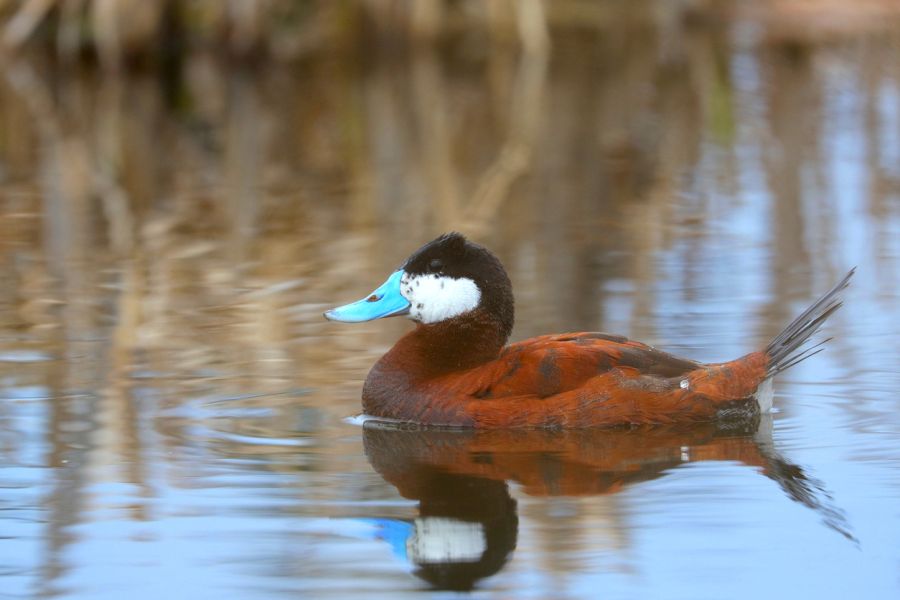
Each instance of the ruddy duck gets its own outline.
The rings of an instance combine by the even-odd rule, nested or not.
[[[778,373],[819,352],[824,341],[812,346],[805,343],[841,305],[840,292],[848,286],[853,270],[792,322],[764,349],[729,362],[705,364],[678,357],[621,336],[590,332],[545,335],[506,345],[514,323],[514,302],[510,280],[499,260],[491,252],[456,232],[443,235],[420,248],[376,290],[360,301],[327,311],[324,316],[333,321],[360,322],[405,314],[417,327],[399,340],[372,368],[362,390],[363,411],[370,416],[428,425],[485,428],[574,428],[710,421],[735,412],[767,410],[771,407],[771,379]]]

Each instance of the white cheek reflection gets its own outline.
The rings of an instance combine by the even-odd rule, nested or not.
[[[410,303],[409,318],[426,324],[443,321],[473,310],[479,305],[481,294],[477,284],[469,278],[454,278],[432,274],[414,275],[404,274],[401,278],[401,293]]]
[[[415,533],[407,541],[407,552],[410,559],[416,564],[431,563],[473,562],[480,559],[487,547],[483,524],[442,517],[427,517],[415,519]]]

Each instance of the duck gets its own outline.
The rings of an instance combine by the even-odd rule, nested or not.
[[[370,370],[362,387],[362,406],[365,417],[422,426],[484,429],[599,428],[706,422],[772,410],[772,377],[821,351],[828,339],[814,344],[809,340],[842,304],[841,293],[850,284],[855,268],[791,322],[765,348],[723,363],[703,363],[674,355],[623,336],[599,332],[579,332],[544,335],[508,344],[514,325],[514,299],[511,281],[501,262],[490,250],[455,231],[442,235],[420,247],[376,289],[363,299],[324,312],[329,321],[356,323],[403,315],[416,324]]]

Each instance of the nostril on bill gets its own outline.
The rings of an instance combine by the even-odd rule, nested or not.
[[[366,301],[369,302],[375,302],[379,300],[380,298],[378,295],[374,294],[373,294],[367,298]]]

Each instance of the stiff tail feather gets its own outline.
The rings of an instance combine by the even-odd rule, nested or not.
[[[769,360],[766,373],[767,379],[822,351],[822,346],[833,338],[826,339],[812,345],[805,345],[831,315],[842,306],[841,292],[846,289],[856,270],[854,266],[839,283],[823,295],[785,328],[767,347],[765,352]]]

